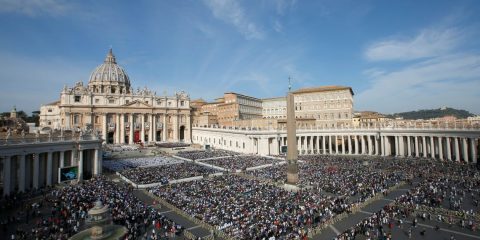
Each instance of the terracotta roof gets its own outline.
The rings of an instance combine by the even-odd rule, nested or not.
[[[227,92],[223,94],[232,94],[236,95],[240,97],[247,98],[259,101],[262,99],[258,99],[258,98],[246,95],[234,92]]]
[[[302,88],[292,92],[292,93],[296,94],[303,93],[322,92],[329,91],[348,90],[350,90],[351,94],[354,95],[354,93],[351,87],[343,86],[323,86],[319,87],[316,87]]]
[[[262,101],[267,101],[282,100],[286,100],[286,97],[273,97],[271,98],[263,98]]]
[[[45,106],[52,105],[59,105],[60,103],[59,99],[58,101],[52,102],[44,105],[47,105]]]
[[[191,101],[192,103],[195,102],[204,102],[206,101],[201,98],[198,99],[196,99]]]

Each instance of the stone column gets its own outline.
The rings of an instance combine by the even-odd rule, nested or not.
[[[404,138],[403,136],[399,136],[399,152],[401,157],[404,157],[405,155],[405,147]]]
[[[380,155],[379,142],[379,137],[378,139],[377,135],[375,135],[373,136],[375,143],[375,155]]]
[[[358,137],[356,134],[354,137],[355,153],[357,156],[359,154],[358,147],[359,146],[358,141]]]
[[[341,136],[342,144],[342,154],[345,155],[345,142],[344,135]]]
[[[119,125],[120,131],[120,142],[118,143],[122,144],[126,144],[125,139],[125,114],[121,113],[123,114],[120,114],[120,127]]]
[[[20,167],[20,172],[18,177],[19,181],[19,191],[24,193],[26,184],[25,183],[26,175],[25,171],[26,167],[26,162],[25,155],[21,154],[23,155],[19,155]]]
[[[11,156],[5,156],[3,159],[3,195],[5,196],[10,194],[11,192]]]
[[[324,154],[328,153],[326,151],[326,137],[324,134],[322,137],[322,142],[323,154]]]
[[[94,175],[98,175],[99,171],[99,160],[98,156],[99,152],[98,153],[98,148],[96,148],[94,153],[93,154],[93,173]]]
[[[310,136],[310,154],[313,154],[313,136]]]
[[[163,114],[163,127],[162,132],[163,137],[162,141],[168,141],[168,129],[167,118],[166,114],[167,113]]]
[[[129,116],[129,126],[130,124],[129,133],[129,143],[127,144],[134,144],[134,117],[132,113],[130,113]]]
[[[335,150],[335,154],[338,154],[339,152],[338,143],[337,139],[337,135],[335,135],[334,138]]]
[[[463,157],[464,161],[468,163],[469,162],[469,158],[468,145],[467,138],[463,138],[463,145],[462,143],[463,149]]]
[[[435,159],[435,147],[434,140],[434,136],[430,136],[430,143],[431,151],[430,149],[431,153],[431,158],[434,159]]]
[[[412,156],[411,145],[411,137],[409,136],[407,136],[407,153],[408,157],[411,157]]]
[[[78,180],[81,181],[83,180],[83,150],[77,150],[79,151],[78,158],[77,167],[78,165]]]
[[[153,129],[153,119],[152,114],[148,114],[147,118],[148,118],[149,127],[148,134],[149,135],[148,138],[148,142],[153,142],[153,135],[152,137]]]
[[[438,137],[438,148],[439,158],[440,160],[444,160],[443,153],[444,151],[443,150],[442,137]]]
[[[371,135],[367,135],[367,138],[368,142],[367,140],[368,146],[368,153],[369,155],[373,155],[373,147]]]
[[[60,151],[59,154],[59,167],[62,168],[66,165],[64,163],[65,161],[65,153],[64,151]]]
[[[385,143],[385,136],[380,136],[381,146],[381,154],[382,156],[386,156],[386,152],[384,151],[386,150]]]
[[[178,118],[178,114],[174,114],[173,119],[174,123],[173,124],[173,130],[174,140],[175,142],[179,142],[179,129]]]
[[[385,148],[386,152],[385,150],[386,153],[386,156],[390,156],[392,154],[391,149],[390,138],[387,136],[385,136],[385,144],[386,150]]]
[[[447,160],[451,160],[450,161],[452,160],[451,147],[451,141],[450,137],[446,137],[447,153]]]
[[[40,171],[39,160],[39,155],[38,153],[34,153],[33,155],[32,153],[33,169],[33,187],[34,189],[38,189],[39,185],[39,175]]]
[[[475,143],[475,138],[470,138],[470,148],[471,152],[472,160],[473,163],[477,163],[477,151]]]
[[[352,151],[352,147],[351,136],[349,135],[347,136],[348,138],[347,142],[348,140],[348,151],[350,155],[354,153]]]
[[[460,156],[459,141],[458,137],[456,137],[454,138],[455,156],[455,161],[459,162],[460,160]]]
[[[152,132],[151,141],[156,142],[157,140],[156,136],[157,128],[156,130],[157,125],[156,127],[157,118],[155,114],[153,115],[152,116],[152,124],[151,129],[152,127]]]
[[[141,127],[140,138],[141,138],[140,140],[143,144],[145,141],[145,115],[143,113],[139,116],[141,116]]]
[[[361,135],[360,138],[361,136],[361,154],[366,154],[366,147],[365,140],[365,136]]]
[[[418,136],[415,136],[414,138],[415,150],[415,154],[417,158],[420,157],[419,146]]]
[[[320,154],[320,136],[316,136],[316,141],[317,139],[316,144],[316,154]]]
[[[427,158],[427,152],[426,137],[424,136],[422,136],[422,141],[423,153],[423,157],[426,158]]]
[[[400,156],[399,141],[399,136],[395,136],[395,154],[396,156]]]
[[[107,136],[108,138],[107,129],[107,114],[105,113],[103,113],[102,118],[102,136],[104,140],[104,142],[107,142]]]
[[[116,144],[120,144],[121,143],[120,136],[121,127],[120,126],[120,114],[115,114],[115,118],[116,122],[115,127],[115,142]]]
[[[47,158],[46,181],[47,186],[53,185],[52,184],[52,167],[53,169],[52,162],[52,152],[47,152]]]
[[[330,134],[329,136],[329,145],[328,143],[329,147],[329,154],[333,154],[333,142],[332,138],[333,138]]]

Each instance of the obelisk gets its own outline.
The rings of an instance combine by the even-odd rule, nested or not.
[[[296,131],[296,123],[295,114],[294,97],[291,91],[289,86],[289,91],[287,97],[287,156],[286,161],[287,159],[287,184],[296,186],[299,180],[298,173],[298,164],[297,160],[298,156],[297,148]]]

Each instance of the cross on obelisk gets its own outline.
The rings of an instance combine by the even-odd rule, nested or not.
[[[287,96],[287,159],[286,157],[287,163],[287,184],[293,185],[297,184],[299,180],[298,173],[298,164],[297,160],[298,156],[297,148],[296,131],[296,123],[295,114],[294,97],[291,91],[291,79],[289,76],[289,90]]]

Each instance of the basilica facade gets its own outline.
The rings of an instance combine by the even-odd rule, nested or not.
[[[162,141],[177,142],[191,142],[190,101],[189,95],[183,91],[170,96],[158,96],[155,92],[145,88],[132,88],[130,79],[125,70],[117,64],[116,59],[111,48],[103,63],[94,69],[90,76],[88,84],[84,86],[83,82],[78,82],[72,87],[65,86],[60,94],[60,99],[55,102],[41,106],[40,113],[40,128],[49,130],[80,131],[96,131],[100,133],[107,144],[127,144]]]

